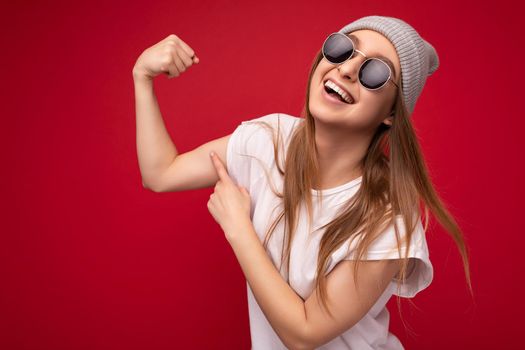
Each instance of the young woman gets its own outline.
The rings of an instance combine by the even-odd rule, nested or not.
[[[471,291],[467,249],[458,225],[442,203],[429,178],[410,118],[426,80],[440,66],[436,50],[404,21],[393,17],[367,16],[353,22],[327,37],[315,59],[309,76],[305,107],[301,118],[283,113],[274,113],[243,122],[229,135],[210,142],[188,153],[178,155],[164,128],[152,90],[152,77],[163,72],[175,77],[198,61],[194,51],[178,37],[171,36],[143,53],[134,67],[137,117],[137,142],[139,162],[145,186],[155,191],[179,191],[216,185],[208,203],[208,209],[223,230],[246,276],[249,308],[252,349],[404,349],[399,339],[388,330],[389,314],[385,304],[393,296],[411,298],[429,285],[434,277],[425,235],[430,210],[456,242],[462,256],[469,287]]]

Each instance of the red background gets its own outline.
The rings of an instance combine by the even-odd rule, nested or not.
[[[327,34],[362,16],[376,14],[403,18],[437,49],[442,65],[428,80],[413,117],[435,186],[463,229],[470,248],[474,301],[469,295],[459,253],[451,239],[434,220],[427,236],[435,272],[433,283],[410,302],[403,299],[403,316],[416,334],[406,332],[400,320],[394,298],[390,300],[391,329],[408,349],[489,349],[518,347],[524,310],[522,281],[524,232],[518,226],[522,217],[523,179],[523,82],[521,12],[509,2],[442,1],[434,2],[400,1],[333,2],[279,1],[252,2],[226,1],[70,2],[1,4],[1,77],[2,227],[0,246],[0,349],[249,349],[250,342],[245,280],[234,254],[206,206],[212,188],[178,193],[154,193],[142,187],[136,152],[132,67],[142,51],[174,32],[195,50],[201,61],[178,78],[156,77],[155,87],[165,123],[180,154],[211,140],[231,133],[240,121],[276,112],[299,115],[305,96],[307,74],[314,56]]]

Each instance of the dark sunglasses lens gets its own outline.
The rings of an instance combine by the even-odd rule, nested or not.
[[[323,53],[326,59],[332,63],[336,64],[341,63],[347,60],[352,55],[353,51],[353,46],[351,40],[343,34],[333,34],[328,37],[323,46]]]
[[[362,85],[367,88],[372,89],[377,89],[386,83],[389,77],[390,72],[389,68],[385,63],[380,60],[376,59],[369,59],[364,62],[359,72],[359,78]]]

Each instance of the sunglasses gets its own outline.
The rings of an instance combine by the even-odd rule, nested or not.
[[[358,70],[358,80],[363,87],[369,90],[377,90],[385,86],[388,81],[391,81],[399,88],[392,78],[392,71],[389,65],[379,58],[369,58],[362,52],[356,48],[351,38],[341,32],[337,32],[329,35],[324,42],[322,48],[322,54],[327,61],[335,65],[340,64],[353,57],[355,52],[357,52],[364,56],[366,59],[360,66]]]

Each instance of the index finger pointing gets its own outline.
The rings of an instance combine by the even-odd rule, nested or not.
[[[214,165],[218,175],[219,175],[220,180],[231,182],[231,178],[230,178],[226,168],[225,167],[221,160],[217,155],[215,152],[211,151],[210,156]]]

